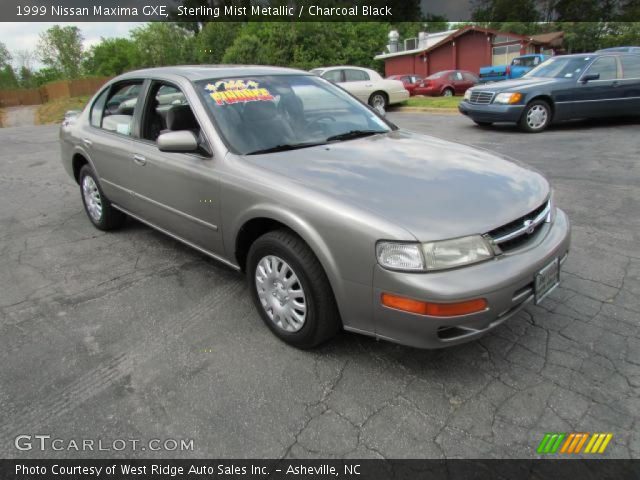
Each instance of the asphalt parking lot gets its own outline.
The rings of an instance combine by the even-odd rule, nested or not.
[[[59,158],[56,127],[24,127],[0,130],[0,457],[142,457],[254,458],[271,457],[417,457],[531,457],[545,432],[613,432],[613,439],[604,456],[611,458],[640,458],[640,153],[637,121],[570,123],[536,135],[521,134],[510,126],[483,130],[459,115],[391,113],[388,117],[403,127],[508,154],[544,172],[554,184],[558,203],[573,221],[573,243],[560,286],[541,307],[532,306],[480,341],[446,350],[421,351],[346,333],[316,351],[298,351],[279,342],[262,323],[249,298],[242,276],[132,220],[121,231],[106,234],[93,228],[83,211],[77,186],[64,173]],[[46,434],[65,440],[102,439],[108,447],[114,439],[193,439],[193,450],[168,452],[143,450],[106,451],[44,450],[17,451],[15,436]]]

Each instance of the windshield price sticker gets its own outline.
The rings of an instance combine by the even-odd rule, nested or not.
[[[237,103],[243,103],[255,101],[270,101],[274,99],[273,95],[265,88],[261,88],[258,82],[252,81],[240,80],[224,80],[208,84],[204,87],[209,93],[210,97],[214,100],[217,105],[221,105]]]

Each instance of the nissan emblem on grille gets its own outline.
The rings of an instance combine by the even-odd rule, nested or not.
[[[524,221],[524,227],[526,228],[525,232],[530,235],[534,232],[535,228],[535,226],[531,224],[533,224],[533,220],[528,219]]]

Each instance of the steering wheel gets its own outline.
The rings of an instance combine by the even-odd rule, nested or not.
[[[308,129],[312,131],[314,126],[324,120],[329,120],[332,122],[336,122],[336,118],[328,114],[324,114],[311,121],[307,126]],[[321,127],[319,124],[318,127],[314,127],[316,128]]]

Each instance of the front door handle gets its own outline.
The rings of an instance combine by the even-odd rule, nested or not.
[[[91,147],[92,145],[92,141],[86,138],[83,138],[82,141],[86,147]]]
[[[144,156],[140,155],[134,155],[133,158],[134,162],[138,165],[143,166],[146,164],[146,159]]]

